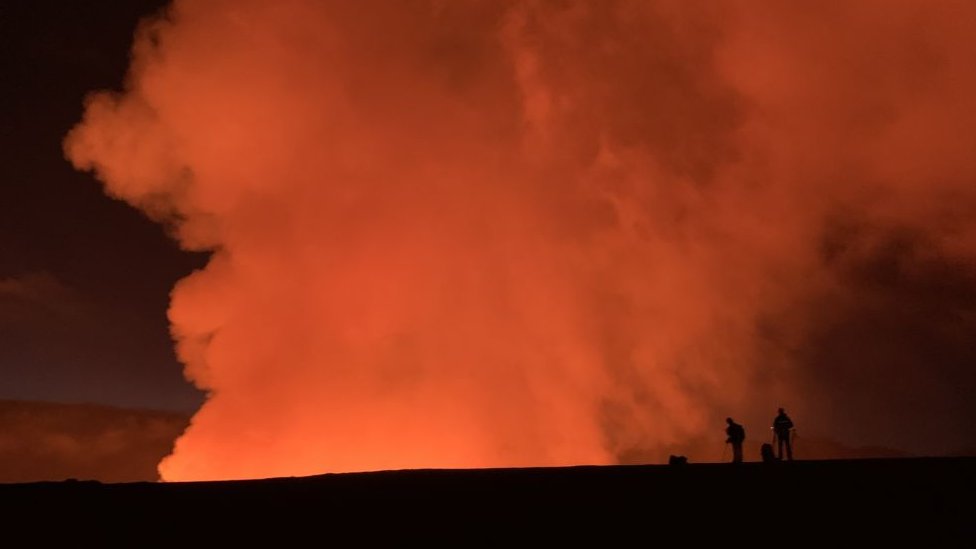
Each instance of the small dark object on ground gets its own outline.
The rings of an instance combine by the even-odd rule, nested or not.
[[[688,461],[686,456],[681,456],[671,455],[668,460],[669,465],[687,465]]]
[[[763,463],[774,463],[778,461],[774,454],[773,447],[770,443],[765,443],[761,445],[761,458]]]

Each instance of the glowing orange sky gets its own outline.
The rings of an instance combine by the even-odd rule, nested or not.
[[[240,478],[391,468],[611,463],[632,456],[654,456],[718,430],[727,414],[764,421],[785,400],[800,414],[825,406],[796,389],[797,358],[790,352],[813,328],[818,300],[858,300],[824,255],[825,234],[850,220],[861,232],[843,237],[850,258],[872,253],[891,228],[922,235],[933,257],[971,261],[976,255],[976,224],[963,205],[975,205],[976,143],[974,5],[962,2],[751,3],[587,1],[573,2],[176,0],[166,16],[141,28],[125,92],[95,94],[64,146],[76,168],[94,171],[112,195],[171,225],[184,248],[215,251],[209,266],[176,285],[169,317],[188,378],[211,395],[160,470],[165,480]],[[767,320],[775,319],[777,339],[770,345]]]

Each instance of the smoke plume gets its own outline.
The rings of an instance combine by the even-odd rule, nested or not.
[[[156,464],[172,450],[174,438],[186,427],[188,416],[179,413],[119,408],[99,405],[0,400],[0,483],[18,483],[72,479],[108,482],[147,482],[159,480]]]
[[[178,0],[138,30],[125,90],[91,95],[82,122],[66,137],[65,153],[78,169],[94,171],[109,193],[166,224],[185,249],[214,251],[208,266],[176,284],[169,316],[187,377],[210,396],[159,471],[168,480],[239,478],[392,468],[551,465],[658,460],[666,451],[713,437],[720,451],[724,416],[733,415],[762,438],[778,405],[787,406],[801,432],[832,432],[842,440],[939,453],[972,441],[976,312],[976,108],[976,5],[963,2],[780,2],[596,1]]]

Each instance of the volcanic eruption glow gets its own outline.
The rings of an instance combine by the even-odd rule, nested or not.
[[[827,7],[815,2],[574,1],[176,0],[164,14],[146,21],[137,34],[125,91],[91,95],[82,122],[66,137],[65,153],[78,169],[94,171],[109,193],[168,225],[185,249],[214,251],[208,266],[176,284],[169,315],[187,377],[209,397],[160,469],[165,480],[244,478],[410,467],[466,467],[608,463],[651,457],[720,429],[726,414],[767,419],[781,401],[798,411],[819,410],[823,427],[850,421],[824,414],[826,394],[862,395],[866,382],[824,371],[809,358],[844,318],[903,305],[870,273],[878,258],[893,258],[900,280],[922,280],[939,265],[970,274],[976,254],[976,140],[975,3],[857,2]],[[900,364],[899,371],[920,393],[940,395],[939,374]],[[879,390],[868,395],[879,410],[898,408],[901,393]],[[973,303],[965,302],[961,318],[974,327]],[[865,429],[884,421],[865,413]]]

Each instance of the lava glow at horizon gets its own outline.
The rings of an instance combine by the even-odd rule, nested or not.
[[[976,144],[974,4],[962,2],[855,2],[826,6],[819,2],[519,1],[180,0],[139,30],[125,91],[92,95],[82,121],[65,140],[66,155],[79,169],[93,170],[109,192],[168,225],[185,249],[214,250],[209,266],[179,282],[172,293],[171,326],[188,378],[210,396],[159,471],[166,480],[245,478],[409,467],[467,467],[609,463],[638,459],[701,440],[729,415],[764,419],[783,401],[797,416],[826,406],[808,396],[816,372],[798,354],[824,327],[824,302],[846,312],[866,299],[850,274],[903,236],[911,244],[906,266],[969,263],[976,257],[976,221],[966,213],[975,204]]]

